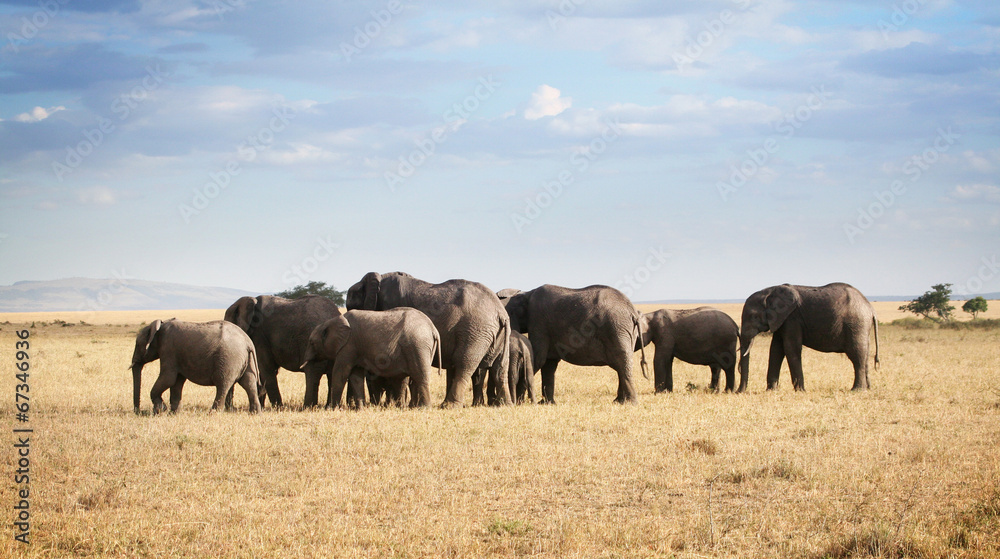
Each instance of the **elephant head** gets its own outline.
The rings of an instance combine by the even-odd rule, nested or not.
[[[633,350],[638,351],[648,345],[658,334],[658,321],[651,321],[648,315],[644,313],[639,316],[639,335],[637,336],[635,349]]]
[[[802,300],[798,292],[791,286],[786,283],[756,292],[747,299],[743,307],[741,323],[741,353],[746,354],[749,350],[749,345],[757,334],[764,332],[774,332],[780,328],[793,311],[801,306]]]
[[[144,365],[159,358],[160,341],[162,337],[157,335],[160,331],[163,322],[157,319],[152,323],[141,329],[137,335],[132,359],[130,367],[133,375],[133,391],[134,408],[137,414],[140,406],[141,374]]]
[[[497,292],[497,295],[503,305],[504,305],[509,317],[511,330],[524,334],[528,334],[529,314],[528,306],[530,299],[530,292],[525,292],[515,289],[505,289]]]
[[[304,368],[309,362],[319,360],[328,360],[335,361],[339,353],[349,341],[351,333],[351,325],[344,316],[338,316],[319,325],[312,331],[305,353],[304,362],[301,367]]]
[[[382,277],[378,272],[369,272],[360,281],[349,288],[346,299],[346,306],[348,310],[353,310],[357,309],[366,310],[378,310],[379,294]]]
[[[241,328],[244,332],[250,333],[252,327],[257,326],[260,321],[260,310],[261,298],[245,296],[240,298],[227,309],[224,316],[224,320],[235,324]]]

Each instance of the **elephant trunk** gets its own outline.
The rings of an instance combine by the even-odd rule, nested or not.
[[[135,413],[139,414],[140,404],[141,378],[141,372],[144,364],[141,362],[134,362],[132,366],[133,384],[133,393],[134,409]]]
[[[751,329],[740,332],[739,359],[740,385],[737,392],[744,392],[747,388],[749,372],[750,351],[757,333],[756,331]]]

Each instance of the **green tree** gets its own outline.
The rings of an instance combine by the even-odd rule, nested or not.
[[[962,311],[972,314],[974,320],[976,319],[979,312],[986,312],[988,309],[987,301],[981,296],[976,297],[968,300],[962,307]]]
[[[300,298],[306,295],[320,295],[332,299],[337,305],[342,306],[345,304],[344,293],[336,290],[333,285],[326,286],[325,282],[310,281],[306,284],[297,286],[285,291],[274,294],[277,296],[292,299]]]
[[[905,305],[900,306],[899,310],[911,312],[924,316],[926,318],[932,318],[930,314],[936,314],[939,320],[950,320],[954,306],[949,305],[950,297],[952,292],[951,287],[952,284],[938,284],[933,286],[931,291],[926,292],[921,296],[911,301]]]

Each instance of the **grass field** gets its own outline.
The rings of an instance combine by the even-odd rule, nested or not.
[[[133,415],[129,363],[138,324],[156,318],[219,319],[221,311],[90,313],[85,325],[73,313],[0,315],[1,413],[14,425],[14,331],[31,324],[31,546],[15,543],[13,528],[15,450],[10,443],[0,454],[5,473],[0,502],[7,515],[0,557],[816,557],[1000,557],[1000,330],[911,330],[885,324],[880,327],[882,369],[872,372],[870,392],[850,393],[853,374],[845,356],[803,351],[807,393],[792,393],[786,367],[778,390],[765,393],[766,339],[754,346],[749,395],[707,393],[708,368],[675,364],[675,393],[654,396],[651,382],[641,378],[638,406],[613,405],[617,382],[611,369],[560,365],[556,375],[557,405],[455,410],[268,411],[256,417],[246,413],[246,395],[237,387],[238,413],[208,413],[214,389],[188,385],[178,415]],[[279,381],[287,402],[301,402],[305,383],[302,374],[281,372]],[[159,369],[154,362],[144,370],[143,409],[150,410],[148,391]],[[875,304],[882,323],[901,317],[896,302]],[[434,380],[435,401],[443,400],[444,378]],[[720,306],[738,319],[740,305]]]

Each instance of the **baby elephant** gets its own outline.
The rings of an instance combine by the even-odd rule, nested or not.
[[[439,332],[429,318],[419,310],[407,307],[382,311],[352,310],[319,325],[312,331],[306,350],[305,363],[316,360],[328,360],[333,364],[329,378],[329,393],[328,406],[339,406],[345,385],[354,369],[356,378],[361,379],[358,370],[389,378],[409,376],[410,407],[425,406],[430,404],[429,381],[435,355],[440,365],[441,342]],[[352,378],[352,385],[358,386]]]
[[[529,339],[524,335],[512,329],[510,334],[508,372],[507,376],[508,390],[513,401],[518,404],[524,403],[526,395],[529,402],[534,402],[532,382],[534,374],[532,346]],[[485,369],[478,369],[473,376],[474,406],[480,406],[488,403],[492,406],[500,404],[496,395],[496,385],[492,379],[486,380],[486,391],[484,396],[483,388],[484,380],[488,376]]]
[[[246,333],[233,323],[222,321],[191,323],[173,319],[166,321],[156,320],[138,332],[132,361],[134,408],[138,414],[140,406],[141,372],[144,364],[160,359],[160,373],[150,392],[154,415],[165,409],[161,393],[170,388],[170,410],[176,412],[180,403],[183,386],[187,379],[201,386],[216,386],[216,397],[211,410],[218,410],[235,383],[239,383],[248,395],[250,412],[260,412],[260,401],[258,397],[259,370],[254,345]],[[231,399],[225,403],[227,409],[231,409]]]
[[[694,309],[680,310],[663,309],[643,315],[643,345],[653,342],[655,349],[654,368],[655,390],[660,392],[673,390],[672,364],[674,357],[695,365],[708,365],[711,369],[711,390],[719,390],[720,369],[726,372],[726,392],[732,392],[735,387],[736,348],[739,332],[736,322],[725,313],[711,307],[699,307]]]

